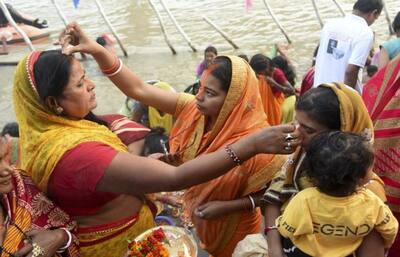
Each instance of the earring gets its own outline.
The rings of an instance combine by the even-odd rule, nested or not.
[[[56,110],[56,114],[59,115],[63,112],[63,108],[61,107],[57,107]]]

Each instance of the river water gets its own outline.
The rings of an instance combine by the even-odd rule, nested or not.
[[[198,52],[194,54],[163,11],[161,11],[164,22],[171,41],[179,54],[173,56],[165,42],[155,14],[146,0],[102,0],[104,10],[117,31],[130,57],[122,60],[144,80],[159,79],[169,82],[179,90],[194,82],[196,65],[202,60],[204,48],[211,44],[217,47],[220,54],[235,54],[246,53],[249,57],[257,53],[268,53],[275,43],[285,42],[285,39],[267,12],[262,0],[253,0],[253,7],[246,13],[243,0],[164,0],[183,29],[191,39]],[[316,18],[311,0],[270,0],[269,3],[293,42],[289,50],[289,56],[297,65],[298,76],[301,77],[306,69],[310,66],[312,53],[319,40],[320,26]],[[68,19],[78,21],[93,38],[109,30],[98,12],[94,0],[82,0],[78,9],[74,9],[71,0],[57,0]],[[97,86],[96,91],[98,106],[95,112],[99,114],[117,112],[126,97],[110,82],[99,73],[96,64],[88,60],[85,64],[88,74]],[[17,9],[32,16],[48,19],[51,31],[61,31],[63,24],[50,0],[27,1],[23,0],[8,1]],[[0,66],[0,128],[7,122],[15,120],[12,104],[12,84],[15,66]],[[332,0],[316,0],[323,21],[340,16],[339,12]],[[387,22],[383,13],[372,27],[376,34],[377,44],[389,39]],[[229,44],[201,18],[205,15],[226,32],[241,49],[234,51]],[[6,58],[13,59],[22,57],[29,50],[25,45],[11,47],[11,53],[8,57],[0,56],[0,61]],[[391,19],[400,11],[400,0],[386,0]],[[34,46],[40,49],[50,48],[58,33],[53,33],[50,39]],[[353,0],[338,0],[347,13],[351,12]],[[157,0],[153,0],[160,11],[162,7]],[[118,54],[123,54],[118,48]]]

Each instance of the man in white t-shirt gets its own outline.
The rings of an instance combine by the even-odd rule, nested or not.
[[[379,16],[383,8],[383,4],[382,0],[358,0],[353,7],[353,12],[345,17],[333,20],[327,23],[322,30],[321,34],[319,50],[316,59],[314,82],[314,87],[323,83],[342,82],[354,88],[361,93],[361,79],[359,79],[359,73],[361,77],[361,71],[364,66],[373,42],[373,32],[369,26],[372,25]]]

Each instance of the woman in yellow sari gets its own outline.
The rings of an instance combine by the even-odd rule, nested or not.
[[[266,118],[258,91],[258,81],[250,66],[242,58],[231,56],[219,56],[209,68],[203,73],[200,90],[196,97],[184,94],[179,97],[175,114],[176,122],[171,134],[171,149],[172,153],[186,149],[183,154],[183,161],[188,161],[199,155],[215,151],[224,147],[236,141],[242,137],[269,125]],[[249,199],[243,203],[248,208],[238,213],[226,213],[215,219],[206,219],[197,207],[210,201],[219,200],[231,200],[258,191],[269,182],[284,160],[282,156],[270,155],[258,155],[220,177],[209,182],[192,187],[185,192],[184,199],[184,205],[192,219],[198,235],[205,249],[214,256],[231,256],[236,244],[247,235],[259,232],[261,224],[261,216],[259,210],[253,209]],[[217,97],[225,92],[226,96],[218,101],[218,105],[213,105],[210,100],[214,95]],[[209,84],[216,78],[223,82],[222,87]]]
[[[32,178],[36,184],[78,222],[78,236],[82,256],[123,256],[127,249],[126,238],[134,238],[145,230],[154,226],[153,218],[145,198],[145,194],[154,192],[180,190],[215,178],[235,167],[237,158],[244,161],[259,153],[289,153],[293,150],[285,141],[286,134],[294,131],[294,126],[282,126],[274,128],[265,128],[234,143],[226,150],[220,150],[212,154],[208,154],[177,167],[152,159],[128,154],[126,145],[117,137],[124,133],[127,121],[123,119],[108,123],[94,115],[91,111],[97,106],[94,90],[95,86],[85,75],[85,71],[77,60],[58,51],[32,52],[17,65],[13,93],[15,111],[20,128],[21,152],[20,165]],[[105,74],[129,96],[136,96],[135,91],[155,97],[152,101],[141,101],[146,104],[172,102],[171,108],[163,111],[174,109],[174,94],[146,85],[109,52],[92,40],[87,37],[77,24],[68,25],[64,42],[64,52],[68,54],[77,51],[92,54]],[[67,41],[79,43],[76,47],[67,47]],[[293,133],[294,139],[292,143],[294,147],[300,142]]]

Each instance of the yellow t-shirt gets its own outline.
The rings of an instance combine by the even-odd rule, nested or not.
[[[295,246],[308,255],[322,257],[338,257],[347,256],[354,252],[359,246],[366,235],[374,229],[380,234],[384,240],[385,248],[389,248],[393,243],[398,230],[398,222],[390,210],[383,201],[368,189],[363,188],[350,196],[344,197],[335,197],[329,196],[318,191],[317,187],[312,187],[303,190],[296,195],[289,203],[282,215],[276,219],[276,223],[279,231],[282,236],[291,240]]]

